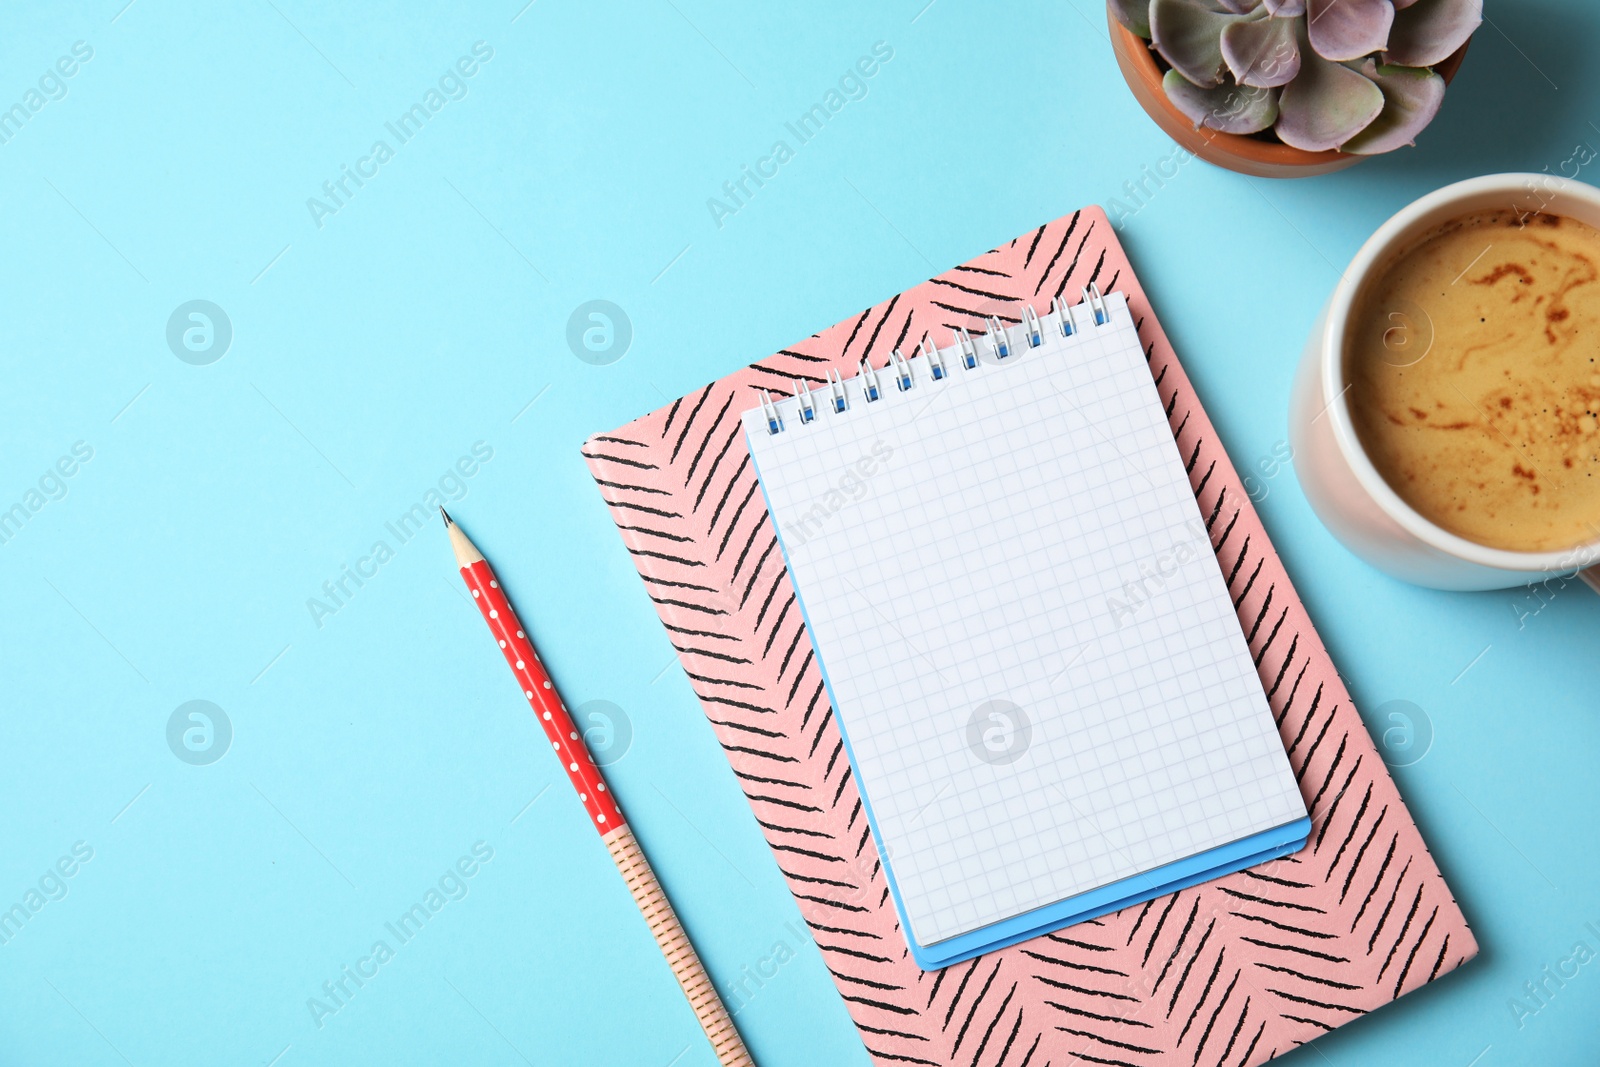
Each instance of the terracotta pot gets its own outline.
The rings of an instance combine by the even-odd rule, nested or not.
[[[1244,174],[1262,177],[1303,177],[1331,173],[1371,157],[1335,151],[1309,152],[1276,141],[1206,129],[1196,130],[1191,120],[1170,101],[1162,87],[1163,71],[1147,41],[1122,26],[1108,7],[1107,16],[1116,60],[1134,95],[1153,120],[1180,145],[1210,163]],[[1434,68],[1448,83],[1454,78],[1471,40]]]

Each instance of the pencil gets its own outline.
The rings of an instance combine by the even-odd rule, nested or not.
[[[602,839],[723,1067],[754,1067],[754,1063],[614,797],[547,674],[524,628],[485,558],[441,507],[441,513],[463,578],[587,812]]]

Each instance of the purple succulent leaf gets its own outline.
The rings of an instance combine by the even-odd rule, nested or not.
[[[1415,0],[1393,0],[1396,11],[1409,7],[1417,1]]]
[[[1279,110],[1275,131],[1282,142],[1307,151],[1326,151],[1344,144],[1371,123],[1384,109],[1384,94],[1373,81],[1348,66],[1322,58],[1301,39],[1301,68],[1296,78],[1280,91]]]
[[[1371,76],[1385,97],[1384,109],[1373,122],[1340,148],[1344,152],[1367,155],[1383,153],[1414,143],[1416,135],[1431,122],[1441,106],[1445,91],[1444,79],[1432,70],[1383,65]]]
[[[1133,33],[1147,40],[1151,37],[1149,18],[1149,0],[1110,0],[1112,13],[1119,23]]]
[[[1294,22],[1290,19],[1267,18],[1234,22],[1223,30],[1221,37],[1222,54],[1236,82],[1242,85],[1258,87],[1277,87],[1288,83],[1298,73],[1300,62]]]
[[[1214,87],[1200,87],[1190,82],[1175,70],[1169,70],[1163,80],[1163,87],[1170,101],[1192,121],[1196,129],[1207,128],[1230,134],[1251,134],[1270,128],[1278,115],[1277,89],[1243,87],[1226,84]]]
[[[1353,60],[1382,50],[1388,42],[1395,14],[1392,0],[1306,0],[1308,32],[1312,48],[1325,59],[1340,61]]]
[[[1217,0],[1151,0],[1150,9],[1151,40],[1156,49],[1172,68],[1178,70],[1189,82],[1202,87],[1213,87],[1222,83],[1227,67],[1222,55],[1220,40],[1223,30],[1233,22],[1253,17],[1220,10]]]
[[[1482,22],[1482,0],[1415,0],[1396,15],[1384,57],[1386,64],[1414,67],[1430,67],[1450,56],[1466,42]]]
[[[1288,18],[1303,16],[1306,10],[1305,0],[1264,0],[1265,6],[1269,13],[1275,17]]]
[[[1235,14],[1251,14],[1261,8],[1263,0],[1217,0],[1225,9]]]

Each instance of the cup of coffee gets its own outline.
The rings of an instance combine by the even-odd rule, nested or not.
[[[1420,199],[1389,219],[1357,252],[1310,337],[1294,383],[1289,427],[1298,475],[1313,509],[1340,541],[1376,568],[1415,584],[1458,590],[1505,588],[1577,573],[1600,592],[1600,304],[1600,189],[1547,174],[1496,174],[1453,184]]]

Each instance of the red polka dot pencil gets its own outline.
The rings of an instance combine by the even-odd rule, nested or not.
[[[754,1067],[754,1063],[608,786],[544,668],[529,638],[487,561],[445,511],[440,509],[462,576],[588,814],[599,833],[719,1059],[725,1067]]]

